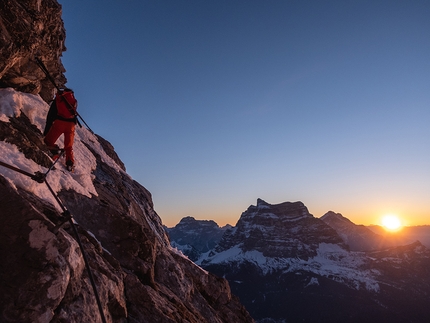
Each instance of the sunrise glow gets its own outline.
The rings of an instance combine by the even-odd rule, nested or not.
[[[389,231],[397,231],[401,229],[402,225],[402,224],[398,216],[393,214],[387,214],[382,217],[381,221],[384,228]]]

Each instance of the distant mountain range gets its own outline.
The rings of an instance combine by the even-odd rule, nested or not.
[[[430,250],[417,237],[423,238],[428,247],[430,226],[405,228],[403,234],[389,234],[377,227],[367,227],[355,224],[340,214],[329,212],[320,218],[313,217],[302,202],[288,202],[272,205],[258,198],[256,206],[252,205],[241,215],[236,227],[220,228],[214,221],[199,221],[192,218],[184,218],[175,228],[167,229],[171,239],[171,243],[186,254],[193,250],[189,257],[203,268],[228,280],[232,289],[256,321],[262,323],[303,322],[430,322],[430,293]]]
[[[217,223],[211,220],[197,220],[194,218],[189,216],[184,218],[173,228],[166,228],[170,238],[172,247],[175,247],[179,249],[192,260],[195,261],[204,253],[213,249],[221,239],[225,231],[231,227],[230,225],[220,228]]]
[[[395,233],[391,233],[387,232],[384,228],[380,226],[373,225],[367,227],[374,232],[388,240],[392,240],[392,244],[399,245],[403,245],[417,241],[419,241],[428,248],[430,248],[430,225],[412,226],[403,227],[401,231]]]
[[[418,241],[430,249],[430,225],[404,227],[400,232],[387,232],[383,227],[374,225],[370,226],[357,225],[352,222],[341,214],[330,211],[320,218],[324,221],[324,222],[336,230],[343,240],[349,247],[351,251],[365,251],[378,250],[389,247],[405,245]]]

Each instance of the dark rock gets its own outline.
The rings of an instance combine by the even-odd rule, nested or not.
[[[18,1],[14,0],[0,1],[0,87],[11,87],[20,91],[40,95],[46,101],[52,100],[54,87],[36,63],[34,57],[37,55],[43,61],[51,75],[56,81],[58,86],[62,87],[67,82],[64,74],[65,70],[60,59],[62,52],[66,50],[65,45],[65,31],[61,15],[61,5],[55,0],[24,0]]]
[[[45,152],[45,145],[42,139],[40,130],[30,122],[27,116],[23,112],[19,117],[10,119],[10,122],[4,122],[0,120],[0,141],[4,141],[17,146],[19,150],[28,158],[45,167],[50,167],[52,162]]]

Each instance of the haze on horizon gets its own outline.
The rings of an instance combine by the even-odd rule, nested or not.
[[[63,58],[69,88],[73,88],[79,101],[79,110],[94,131],[110,141],[125,164],[130,175],[152,193],[155,209],[167,226],[175,226],[183,216],[214,220],[220,225],[236,223],[242,213],[259,198],[273,204],[289,201],[302,201],[316,218],[331,210],[340,213],[357,224],[379,224],[384,214],[397,214],[405,225],[430,224],[430,151],[430,59],[430,1],[212,1],[160,1],[94,2],[61,0],[66,31],[66,51]]]

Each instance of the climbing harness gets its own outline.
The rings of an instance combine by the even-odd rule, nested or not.
[[[55,87],[59,93],[61,91],[60,89],[42,61],[41,61],[39,57],[35,56],[35,59],[39,67],[40,67],[47,77]],[[73,109],[69,102],[62,97],[61,97],[70,111],[73,115],[76,114],[76,116],[80,118],[87,128],[93,135],[94,133],[79,113]],[[79,120],[77,120],[79,126],[82,127],[82,126],[79,122]]]
[[[54,227],[53,232],[55,235],[62,225],[68,221],[72,228],[81,251],[88,274],[94,293],[99,310],[102,323],[106,323],[106,319],[103,310],[98,291],[95,282],[93,274],[91,269],[81,240],[72,215],[67,209],[49,184],[46,179],[47,175],[53,168],[56,163],[60,158],[55,160],[55,161],[48,170],[44,173],[38,171],[33,174],[1,161],[0,160],[0,165],[17,172],[29,177],[38,183],[45,183],[53,196],[59,205],[63,212],[62,215],[61,222]],[[61,152],[60,157],[64,154],[64,150],[62,148]]]

